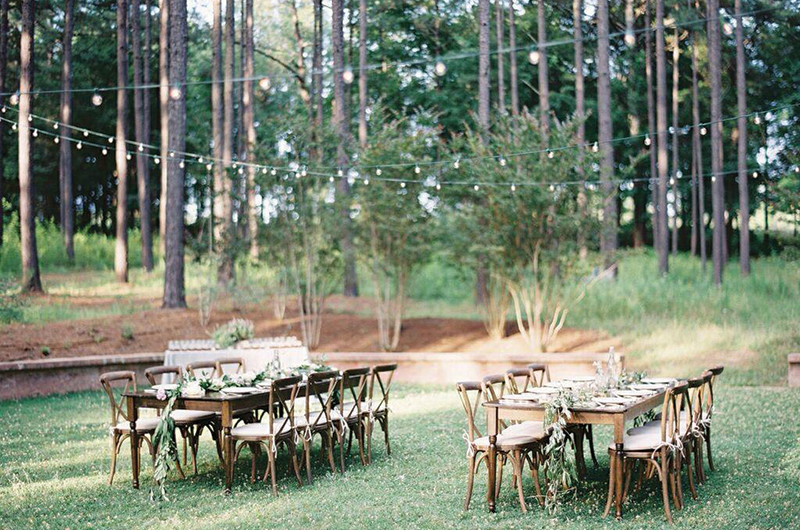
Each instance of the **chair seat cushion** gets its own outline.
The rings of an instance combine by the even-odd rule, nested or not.
[[[623,439],[624,451],[651,451],[657,449],[662,443],[660,430],[651,430],[643,430],[640,434],[630,435],[626,434]],[[616,450],[616,446],[613,442],[608,445],[609,450]]]
[[[525,435],[540,438],[545,438],[545,433],[543,423],[539,421],[526,421],[521,423],[508,426],[503,432],[503,434]]]
[[[180,409],[172,410],[171,416],[176,424],[185,424],[213,419],[216,415],[214,412]]]
[[[138,433],[154,432],[159,422],[159,418],[139,418],[136,422],[136,429]],[[125,433],[130,432],[130,421],[120,421],[115,427],[116,430]]]
[[[508,451],[535,444],[541,441],[541,437],[534,436],[518,433],[508,433],[505,431],[497,437],[496,446],[500,451]],[[475,448],[482,451],[487,451],[489,447],[489,436],[483,436],[473,441]]]
[[[252,439],[265,439],[274,436],[268,423],[250,423],[240,425],[231,429],[231,436],[235,438],[251,440]],[[286,419],[274,421],[275,435],[288,434],[291,429],[291,423]]]
[[[305,415],[295,416],[294,421],[295,427],[299,429],[304,428],[309,424],[315,428],[325,427],[327,424],[327,420],[324,411],[311,411],[307,420]],[[330,411],[333,417],[333,413],[338,411]]]

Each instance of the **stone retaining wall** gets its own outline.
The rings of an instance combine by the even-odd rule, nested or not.
[[[800,353],[788,354],[788,386],[793,387],[800,387]]]

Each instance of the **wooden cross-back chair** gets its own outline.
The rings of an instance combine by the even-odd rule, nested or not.
[[[704,434],[708,464],[711,471],[715,470],[712,457],[711,434],[711,427],[714,404],[714,386],[718,377],[724,370],[724,366],[718,365],[707,370],[711,375],[710,380],[707,385],[705,395],[706,401],[703,406],[704,412],[703,424],[704,426]]]
[[[512,462],[513,474],[513,485],[517,489],[520,506],[523,513],[527,511],[521,479],[525,462],[529,463],[539,504],[543,503],[538,476],[538,465],[541,460],[541,447],[547,437],[543,434],[536,435],[505,429],[497,436],[496,445],[498,456],[498,470],[494,493],[498,496],[502,480],[502,470],[507,461]],[[489,447],[489,437],[482,434],[475,422],[483,400],[490,400],[492,395],[496,395],[489,384],[484,381],[469,381],[457,383],[456,387],[466,415],[467,427],[464,437],[468,447],[467,452],[468,471],[466,496],[463,509],[468,511],[472,495],[475,475],[481,464],[486,458]]]
[[[182,437],[183,459],[183,465],[187,465],[189,448],[191,451],[193,471],[197,475],[197,453],[199,446],[199,440],[203,430],[207,427],[217,446],[219,456],[221,457],[221,446],[219,440],[219,424],[216,420],[217,415],[213,412],[182,409],[174,409],[171,414],[173,420]],[[171,375],[174,383],[180,383],[182,378],[182,371],[179,365],[161,366],[150,367],[145,370],[145,375],[151,385],[156,385],[161,377],[165,375]]]
[[[671,490],[674,505],[678,510],[682,506],[679,496],[680,491],[681,453],[679,440],[681,432],[680,425],[680,411],[684,400],[688,395],[688,382],[681,382],[666,390],[662,406],[662,412],[657,429],[649,429],[637,434],[626,434],[623,440],[624,450],[621,455],[622,461],[617,461],[620,457],[616,452],[616,445],[612,442],[608,448],[610,463],[609,489],[604,515],[607,516],[613,504],[615,488],[618,480],[622,480],[622,503],[626,499],[634,466],[639,461],[648,468],[648,473],[657,473],[661,484],[662,498],[665,515],[668,522],[673,523],[669,499]],[[621,466],[622,473],[616,473],[617,466]]]
[[[218,365],[216,361],[198,361],[186,365],[186,369],[191,376],[196,377],[218,377]]]
[[[303,414],[295,418],[295,427],[298,437],[302,440],[305,459],[305,464],[308,483],[312,484],[311,457],[311,448],[314,434],[319,434],[322,440],[323,450],[326,450],[332,473],[336,471],[333,454],[333,436],[332,409],[339,380],[339,372],[334,370],[309,374],[306,383],[306,390]]]
[[[366,465],[365,448],[365,434],[368,428],[369,416],[367,405],[368,394],[367,381],[370,371],[369,367],[344,370],[341,374],[339,388],[339,401],[337,409],[332,415],[332,421],[335,428],[340,451],[340,464],[343,473],[345,469],[343,444],[344,440],[344,429],[350,429],[346,453],[350,453],[354,432],[358,443],[359,454],[362,465]]]
[[[527,368],[520,368],[516,369],[510,369],[505,372],[505,384],[509,393],[517,394],[527,392],[532,387],[538,386],[531,379],[531,371]]]
[[[527,364],[527,368],[529,372],[530,382],[533,387],[541,387],[546,382],[551,382],[549,368],[546,364],[536,363]]]
[[[111,426],[112,444],[111,467],[108,485],[112,485],[115,474],[117,457],[124,441],[130,438],[131,426],[130,415],[122,401],[118,401],[115,392],[115,388],[123,387],[121,393],[137,390],[136,375],[134,371],[115,371],[102,374],[99,380],[109,399],[111,407]],[[151,457],[154,459],[155,455],[151,438],[159,422],[159,418],[138,418],[135,423],[135,428],[139,436],[136,450],[140,451],[143,443],[147,443]],[[176,468],[182,478],[185,477],[179,463],[176,459]]]
[[[270,385],[266,417],[267,422],[247,423],[235,427],[230,431],[233,442],[234,463],[238,458],[241,451],[245,446],[249,446],[251,453],[251,482],[255,482],[256,476],[256,458],[260,451],[260,446],[265,446],[268,459],[267,467],[263,479],[266,485],[267,476],[271,477],[272,494],[277,494],[277,482],[275,465],[278,446],[283,443],[288,448],[292,465],[298,484],[302,485],[296,453],[294,415],[295,403],[301,378],[296,376],[274,380]],[[276,417],[276,413],[279,408],[286,413],[284,417]]]
[[[368,409],[369,417],[367,437],[367,461],[371,462],[371,450],[372,434],[376,420],[383,431],[387,455],[391,455],[391,448],[389,434],[389,394],[392,380],[398,364],[387,364],[373,367],[371,371],[368,394]],[[376,396],[376,383],[380,394]]]
[[[245,360],[240,357],[228,357],[226,358],[220,358],[216,360],[216,369],[219,376],[222,377],[225,373],[224,368],[227,366],[235,366],[234,374],[244,373],[246,370]]]

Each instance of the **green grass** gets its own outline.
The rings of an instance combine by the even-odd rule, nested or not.
[[[381,442],[375,444],[373,465],[364,468],[352,457],[345,475],[333,474],[315,457],[314,485],[299,488],[293,478],[286,476],[286,452],[279,452],[279,496],[274,498],[262,483],[248,484],[249,454],[236,468],[233,496],[222,497],[223,476],[210,440],[201,442],[199,475],[182,481],[172,473],[168,483],[171,501],[155,504],[148,497],[152,468],[144,463],[141,491],[131,489],[128,445],[123,449],[115,485],[107,486],[109,451],[107,400],[99,391],[0,403],[0,529],[167,528],[176,530],[285,528],[290,529],[389,528],[419,529],[532,528],[584,529],[588,528],[627,529],[687,528],[706,529],[772,529],[797,528],[800,523],[797,476],[779,472],[783,462],[798,450],[800,391],[787,389],[718,387],[713,439],[717,469],[700,489],[700,500],[687,499],[686,509],[675,514],[676,527],[664,524],[659,490],[654,483],[632,496],[621,523],[601,517],[607,485],[607,458],[604,449],[611,435],[607,429],[595,430],[601,464],[578,489],[553,517],[532,503],[528,515],[521,514],[507,474],[496,515],[485,512],[485,469],[481,469],[469,512],[462,511],[465,477],[464,415],[453,390],[398,386],[392,409],[392,457],[387,456]],[[532,483],[525,477],[525,490],[532,495]]]

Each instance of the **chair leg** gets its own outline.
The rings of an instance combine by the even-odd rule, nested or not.
[[[323,439],[327,439],[326,448],[327,455],[329,464],[331,468],[331,473],[336,473],[336,469],[335,462],[333,454],[333,447],[334,443],[333,436],[330,429],[326,430]]]
[[[386,414],[383,419],[381,425],[384,435],[385,443],[387,451],[387,455],[390,456],[391,454],[391,448],[389,436],[389,421],[388,408]]]
[[[514,474],[517,479],[517,489],[521,510],[523,513],[527,513],[527,509],[524,497],[524,490],[522,486],[521,476],[522,474],[522,455],[519,450],[515,450],[510,457],[514,471]]]
[[[666,518],[669,523],[673,523],[673,519],[671,513],[669,505],[669,490],[668,492],[669,485],[668,480],[669,474],[666,449],[661,449],[660,477],[662,489],[662,497]]]
[[[535,494],[540,505],[544,507],[544,498],[542,494],[538,472],[538,457],[535,453],[531,459],[531,476],[534,482]]]
[[[464,511],[468,510],[470,503],[473,490],[475,470],[475,466],[476,456],[474,455],[468,459],[468,465],[469,467],[467,481],[467,488],[466,497],[464,503]]]
[[[503,474],[503,470],[505,466],[506,460],[506,454],[500,456],[499,460],[498,465],[495,489],[495,499],[499,498],[502,482]]]
[[[303,441],[306,471],[308,483],[310,486],[312,483],[311,458],[311,440],[304,440]]]
[[[634,468],[639,462],[635,460],[630,460],[626,467],[625,474],[625,480],[623,488],[622,496],[622,500],[623,504],[625,503],[627,498],[631,481],[633,474]]]
[[[277,495],[277,487],[276,478],[275,463],[274,440],[269,440],[267,443],[267,447],[268,463],[267,472],[270,476],[273,494],[273,495]],[[265,485],[266,483],[266,475],[264,478]]]
[[[112,437],[112,451],[111,468],[109,480],[109,486],[113,485],[113,480],[115,475],[116,467],[117,456],[119,451],[120,440],[120,436],[115,433]]]
[[[367,445],[366,453],[367,463],[371,465],[372,449],[372,434],[374,426],[374,420],[371,416],[367,416],[366,421],[366,447]]]
[[[607,517],[613,504],[616,481],[616,466],[618,465],[615,451],[609,451],[610,464],[609,465],[610,470],[609,475],[609,487],[607,496],[607,500],[603,516],[603,517]]]
[[[591,459],[595,468],[599,467],[598,461],[595,452],[592,425],[587,423],[586,428],[587,432],[586,435],[588,439]]]
[[[344,447],[344,437],[343,433],[336,430],[337,437],[337,441],[339,446],[340,464],[340,468],[342,473],[346,472],[345,471]]]
[[[694,444],[695,448],[695,464],[697,472],[698,480],[700,484],[704,483],[706,479],[704,466],[703,463],[703,443],[702,439],[696,439]]]
[[[583,451],[584,429],[580,424],[574,433],[574,445],[576,465],[576,470],[580,479],[584,479],[587,473]]]
[[[183,464],[185,467],[188,463],[188,446],[187,442],[188,432],[184,429],[180,429],[181,433],[182,441],[183,460]]]
[[[358,430],[357,434],[358,442],[359,454],[362,465],[366,465],[367,463],[364,450],[365,446],[365,434],[364,430],[363,419],[359,419],[357,422]]]
[[[291,453],[291,464],[294,471],[295,476],[298,482],[298,485],[302,487],[303,485],[300,473],[300,468],[296,452],[297,448],[295,443],[293,440],[288,443]]]
[[[686,463],[689,485],[691,494],[693,499],[696,500],[698,497],[697,491],[695,485],[694,475],[694,471],[692,467],[692,460],[693,444],[687,444],[686,449]]]
[[[713,463],[711,445],[711,429],[709,425],[706,430],[705,437],[708,462],[710,471],[715,471]]]

